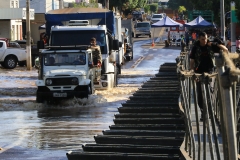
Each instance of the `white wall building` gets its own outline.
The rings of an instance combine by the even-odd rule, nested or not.
[[[14,40],[22,39],[23,35],[22,32],[22,19],[26,19],[26,9],[24,8],[19,8],[19,0],[0,0],[0,37],[7,38]],[[34,14],[34,10],[31,10],[33,14]],[[32,16],[31,19],[34,19],[34,16]]]

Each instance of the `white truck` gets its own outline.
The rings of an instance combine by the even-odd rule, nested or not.
[[[18,63],[25,63],[27,58],[27,54],[25,49],[17,48],[8,48],[6,42],[0,40],[0,62],[1,66],[8,69],[12,69],[16,67]]]
[[[50,100],[53,98],[77,97],[82,98],[88,97],[88,95],[93,93],[95,89],[108,89],[117,86],[117,76],[121,71],[121,65],[123,62],[123,56],[124,50],[122,41],[119,43],[119,39],[123,40],[123,36],[121,32],[121,23],[115,23],[114,21],[115,28],[117,32],[114,35],[107,27],[107,25],[94,25],[94,21],[97,24],[100,20],[92,19],[90,26],[88,20],[70,20],[65,22],[66,24],[62,26],[55,25],[51,27],[49,43],[49,49],[43,49],[40,54],[39,78],[35,83],[38,88],[37,90],[36,99],[37,102],[42,102],[45,100]],[[92,37],[95,37],[99,46],[100,46],[102,58],[102,64],[100,68],[92,67],[92,52],[94,51],[86,46],[90,46],[90,41]],[[73,59],[75,59],[78,54],[84,54],[86,58],[84,65],[77,65],[73,63]],[[52,65],[47,64],[51,61],[47,58],[52,57],[55,59],[60,56],[63,59],[66,61]],[[114,18],[119,22],[120,22],[121,18]],[[80,45],[82,49],[75,49]],[[96,13],[92,14],[96,16]],[[68,57],[73,57],[69,59]]]

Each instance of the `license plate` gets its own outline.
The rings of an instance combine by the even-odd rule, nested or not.
[[[53,93],[53,97],[67,97],[67,93]]]

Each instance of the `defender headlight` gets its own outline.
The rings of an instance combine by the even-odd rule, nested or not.
[[[52,80],[50,79],[46,79],[45,83],[47,84],[45,85],[51,85],[52,84]]]
[[[77,85],[78,83],[78,78],[74,77],[76,78],[72,78],[71,82],[73,85]]]
[[[106,82],[102,82],[102,86],[104,87],[107,87],[108,85],[108,83]]]

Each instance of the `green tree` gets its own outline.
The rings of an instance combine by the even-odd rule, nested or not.
[[[157,3],[153,3],[148,6],[150,6],[150,10],[152,13],[156,13],[158,10],[158,4]]]
[[[169,0],[168,5],[168,7],[174,10],[177,10],[179,5],[179,1],[177,0]]]
[[[239,24],[240,22],[240,1],[235,2],[236,4],[236,15],[238,18]]]
[[[138,0],[138,3],[136,7],[139,8],[144,8],[146,6],[147,2],[147,0]]]
[[[182,13],[186,11],[186,8],[183,6],[179,6],[178,11],[180,13]]]
[[[150,11],[150,6],[148,5],[147,4],[144,8],[145,13],[149,13]]]

